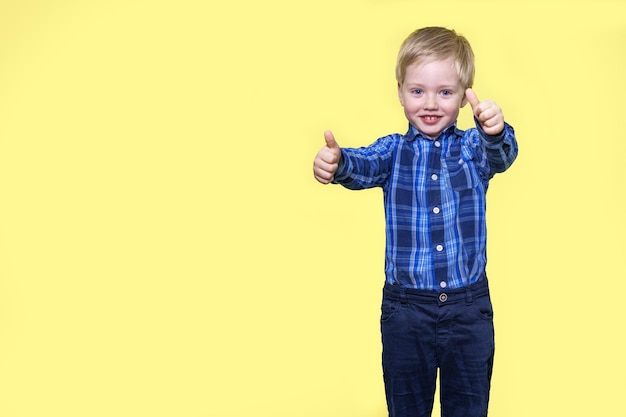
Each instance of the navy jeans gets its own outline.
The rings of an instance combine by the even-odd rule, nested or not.
[[[383,350],[382,361],[387,402],[390,417],[431,417],[438,370],[440,375],[440,396],[442,417],[486,417],[487,412],[494,353],[494,339],[493,314],[487,280],[484,278],[467,288],[455,289],[441,292],[416,290],[385,284],[382,303],[381,326]]]

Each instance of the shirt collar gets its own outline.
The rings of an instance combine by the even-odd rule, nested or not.
[[[412,141],[419,137],[419,138],[431,141],[435,140],[425,135],[416,129],[413,125],[409,124],[409,128],[407,132],[404,136],[406,141]],[[455,122],[443,130],[440,134],[437,139],[443,139],[444,137],[457,136],[462,136],[463,132],[459,129],[457,127]]]

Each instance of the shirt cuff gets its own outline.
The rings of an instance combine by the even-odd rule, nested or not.
[[[343,180],[349,177],[350,169],[350,164],[349,159],[345,158],[343,148],[341,151],[341,155],[337,170],[335,173],[332,183],[338,183]]]
[[[486,133],[482,128],[480,124],[476,118],[474,120],[478,131],[479,131],[481,137],[490,144],[495,144],[504,141],[506,134],[507,125],[508,124],[504,123],[504,128],[499,134],[495,135],[491,135]]]

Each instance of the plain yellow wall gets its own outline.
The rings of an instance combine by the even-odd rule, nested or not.
[[[386,415],[380,366],[379,307],[383,276],[384,224],[380,189],[357,192],[316,184],[311,175],[312,158],[323,143],[323,130],[332,128],[341,146],[362,146],[385,134],[407,130],[395,92],[394,59],[400,43],[413,29],[428,25],[446,25],[469,37],[477,56],[476,92],[480,98],[497,100],[518,135],[521,155],[509,172],[493,179],[489,194],[489,273],[495,305],[497,349],[490,416],[624,416],[625,363],[626,221],[624,103],[626,92],[626,3],[618,1],[412,1],[352,0],[211,2],[196,0],[1,0],[0,5],[0,417],[216,416],[223,417],[382,417]],[[471,126],[467,108],[459,120],[462,127]]]

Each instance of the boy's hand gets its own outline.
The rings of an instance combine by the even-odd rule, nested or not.
[[[334,179],[334,175],[338,168],[339,162],[341,158],[341,150],[334,137],[331,131],[325,131],[324,135],[326,144],[318,153],[314,161],[314,176],[316,180],[323,184],[328,184]]]
[[[499,106],[494,102],[489,100],[481,102],[471,88],[468,88],[465,93],[465,96],[470,104],[474,114],[484,132],[490,135],[499,135],[504,129],[504,120],[502,112]]]

